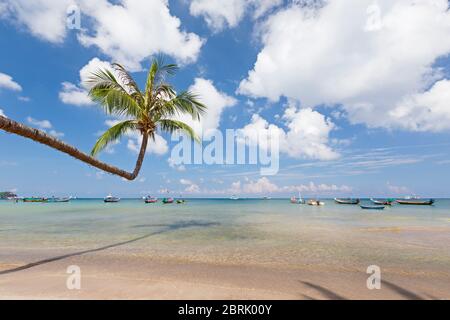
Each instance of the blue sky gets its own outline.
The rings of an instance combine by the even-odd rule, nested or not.
[[[191,88],[199,93],[211,109],[211,116],[204,122],[216,129],[275,128],[283,133],[279,174],[263,178],[257,165],[197,165],[171,166],[169,159],[173,144],[165,134],[147,155],[140,177],[135,182],[127,182],[99,171],[49,148],[13,135],[0,133],[0,190],[16,190],[19,195],[75,195],[81,197],[103,196],[111,192],[124,197],[135,197],[147,194],[159,195],[163,190],[194,197],[226,197],[234,193],[244,196],[289,196],[299,191],[306,196],[403,196],[409,194],[437,197],[449,197],[450,159],[450,17],[447,1],[421,1],[403,0],[393,4],[389,1],[350,1],[344,5],[339,1],[297,1],[233,0],[226,4],[220,1],[183,0],[142,2],[133,0],[115,1],[60,1],[39,0],[35,7],[24,1],[1,1],[0,14],[0,109],[7,117],[44,130],[87,152],[113,117],[105,115],[99,106],[87,104],[80,70],[113,62],[125,63],[142,86],[152,57],[161,52],[167,59],[181,65],[180,72],[170,81],[179,89]],[[136,156],[131,147],[138,142],[131,135],[99,156],[102,160],[129,170],[133,169]],[[81,30],[66,29],[66,9],[75,2],[81,11]]]

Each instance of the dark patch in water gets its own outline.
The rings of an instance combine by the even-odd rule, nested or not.
[[[146,234],[140,237],[125,241],[104,246],[97,248],[80,251],[67,254],[46,259],[30,263],[16,268],[0,271],[0,275],[8,274],[25,270],[45,264],[57,261],[76,256],[80,256],[85,254],[97,252],[121,246],[129,244],[135,242],[157,235],[176,230],[185,228],[196,227],[208,227],[215,224],[214,223],[210,223],[192,220],[190,221],[182,221],[171,224],[163,225],[165,228],[161,229],[161,230]]]

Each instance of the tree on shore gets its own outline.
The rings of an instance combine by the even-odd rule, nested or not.
[[[197,141],[198,138],[191,127],[185,123],[175,120],[178,115],[187,114],[199,120],[201,115],[206,111],[206,106],[199,102],[195,94],[188,91],[177,93],[173,87],[166,82],[167,77],[175,74],[179,67],[173,64],[164,64],[162,59],[154,59],[148,73],[145,90],[141,91],[136,82],[123,66],[116,64],[112,65],[114,70],[103,69],[95,71],[88,80],[90,88],[89,95],[93,101],[102,106],[107,114],[116,116],[123,120],[109,128],[97,141],[90,154],[85,153],[70,145],[40,130],[32,128],[0,115],[0,129],[35,141],[67,154],[77,159],[101,170],[124,178],[128,180],[134,180],[139,175],[144,159],[149,141],[154,140],[156,132],[165,132],[172,133],[176,131],[181,131]],[[95,157],[109,145],[132,131],[138,132],[142,138],[141,146],[136,163],[135,168],[131,173],[99,160]]]

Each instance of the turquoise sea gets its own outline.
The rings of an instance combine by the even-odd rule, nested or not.
[[[21,264],[52,255],[106,247],[96,253],[101,254],[171,259],[196,262],[234,264],[249,264],[292,268],[313,266],[317,269],[330,268],[346,270],[374,264],[388,265],[393,270],[425,271],[450,273],[450,199],[438,199],[434,206],[406,206],[396,205],[381,212],[364,210],[357,206],[339,205],[330,200],[325,200],[326,205],[322,207],[290,204],[289,199],[258,200],[188,199],[186,204],[145,204],[141,199],[125,199],[118,203],[108,204],[99,199],[80,199],[65,203],[16,203],[8,201],[0,201],[0,264]]]

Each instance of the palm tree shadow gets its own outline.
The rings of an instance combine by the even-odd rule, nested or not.
[[[125,245],[132,243],[157,235],[164,233],[186,228],[197,227],[205,227],[216,226],[220,223],[204,222],[192,220],[190,221],[182,221],[171,224],[150,225],[146,225],[132,226],[135,227],[164,227],[163,229],[150,233],[144,235],[133,239],[96,248],[92,249],[75,252],[42,260],[30,263],[16,268],[0,271],[0,275],[4,275],[13,273],[25,270],[45,264],[57,261],[76,256],[80,256],[85,254],[97,252]]]
[[[323,287],[316,284],[305,281],[298,281],[301,283],[313,289],[314,289],[323,295],[328,299],[333,300],[347,300],[345,297],[341,296],[334,292],[328,289]]]
[[[423,298],[415,293],[399,286],[391,282],[384,280],[382,281],[382,285],[384,285],[391,289],[393,291],[399,294],[405,298],[412,300],[423,300]]]

